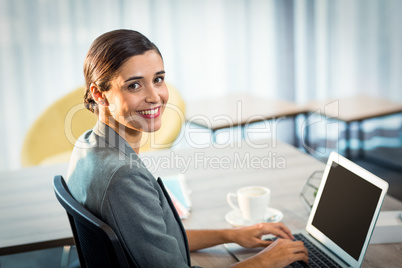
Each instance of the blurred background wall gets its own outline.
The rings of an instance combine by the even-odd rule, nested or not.
[[[158,45],[164,57],[167,81],[180,91],[185,100],[194,100],[238,92],[247,92],[261,96],[304,103],[310,100],[332,97],[342,97],[362,93],[402,102],[402,1],[394,0],[177,0],[0,0],[0,171],[20,168],[20,150],[25,133],[33,122],[46,107],[62,96],[83,84],[82,66],[85,55],[92,41],[104,32],[120,28],[128,28],[140,31]]]

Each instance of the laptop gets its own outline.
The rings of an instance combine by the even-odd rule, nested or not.
[[[305,229],[293,235],[304,238],[304,242],[309,252],[309,266],[303,267],[361,267],[367,248],[385,196],[388,189],[388,183],[354,163],[332,151],[329,158]],[[246,249],[232,243],[225,245],[231,254],[240,261],[254,255],[262,249]],[[323,256],[317,257],[321,263],[313,264],[313,256],[316,251],[307,247],[310,243],[331,260],[325,261]],[[297,267],[302,263],[293,263],[290,267]]]

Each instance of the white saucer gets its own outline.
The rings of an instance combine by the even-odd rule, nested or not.
[[[247,221],[243,219],[239,210],[233,210],[228,212],[225,216],[225,220],[230,224],[235,227],[239,227],[246,226],[258,223],[259,222],[253,222]],[[278,215],[275,220],[270,222],[280,222],[283,218],[283,214],[280,210],[273,208],[267,208],[266,210],[265,217],[263,218],[267,219],[275,215]]]

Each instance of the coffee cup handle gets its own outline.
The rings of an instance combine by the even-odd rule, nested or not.
[[[236,210],[240,210],[239,207],[232,202],[232,197],[236,198],[237,200],[237,195],[233,193],[228,193],[227,196],[227,201],[230,206],[231,207]]]

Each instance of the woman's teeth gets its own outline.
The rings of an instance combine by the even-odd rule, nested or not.
[[[159,108],[155,108],[157,109],[142,111],[138,111],[139,114],[146,115],[152,115],[157,113]]]

